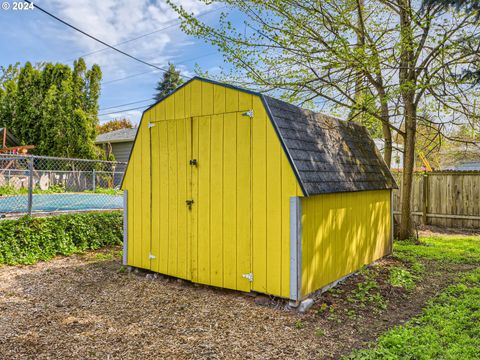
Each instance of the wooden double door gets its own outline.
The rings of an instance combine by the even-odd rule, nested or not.
[[[252,279],[251,274],[251,190],[251,119],[237,112],[214,115],[154,122],[150,124],[151,194],[151,206],[150,267],[153,271],[205,284],[250,292]]]

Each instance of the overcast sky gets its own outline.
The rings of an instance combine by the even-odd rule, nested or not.
[[[139,63],[109,49],[105,50],[104,46],[57,21],[38,10],[18,11],[13,10],[13,0],[0,0],[0,2],[8,2],[10,6],[9,10],[0,9],[0,65],[6,66],[11,63],[30,61],[34,63],[44,61],[72,64],[74,59],[83,55],[89,66],[95,63],[99,64],[103,72],[103,82],[100,103],[100,114],[115,113],[100,116],[101,123],[111,118],[126,116],[135,122],[139,121],[142,109],[123,112],[123,109],[148,105],[151,100],[118,108],[110,108],[117,105],[149,99],[153,96],[155,85],[161,76],[161,72]],[[194,74],[195,64],[212,73],[220,66],[224,66],[222,56],[212,47],[199,40],[187,36],[179,29],[177,16],[163,0],[82,0],[78,1],[60,0],[43,0],[37,2],[41,7],[75,26],[100,39],[113,45],[156,31],[152,34],[118,46],[122,50],[151,63],[164,67],[170,61],[177,65],[184,75],[190,76]],[[215,24],[220,13],[225,8],[206,6],[194,0],[176,0],[188,10],[197,14],[207,13],[200,18],[210,24]],[[103,50],[92,54],[88,54],[98,50]]]

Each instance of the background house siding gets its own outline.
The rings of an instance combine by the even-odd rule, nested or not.
[[[119,143],[121,142],[117,143],[113,143],[111,144],[112,150],[113,155],[114,153],[115,159],[116,161],[121,162],[128,162],[131,151],[133,147],[133,142],[125,142]]]

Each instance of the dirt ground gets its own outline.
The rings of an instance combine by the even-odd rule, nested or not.
[[[20,267],[5,266],[0,268],[0,359],[61,358],[143,359],[166,358],[242,358],[275,358],[288,359],[337,358],[355,348],[365,347],[388,328],[404,322],[420,312],[426,301],[448,285],[459,271],[468,270],[465,266],[439,266],[433,263],[426,264],[425,279],[411,292],[386,284],[388,267],[397,265],[395,259],[386,259],[373,267],[378,285],[376,291],[382,296],[359,296],[358,283],[366,281],[363,275],[352,276],[335,290],[318,298],[314,307],[306,314],[300,314],[287,308],[287,304],[281,300],[196,285],[150,274],[121,271],[119,249],[115,248],[57,259],[44,263]]]

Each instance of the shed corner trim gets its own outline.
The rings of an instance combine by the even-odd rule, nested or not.
[[[126,266],[128,261],[128,190],[124,190],[123,197],[123,254],[122,263],[125,267]]]
[[[301,197],[296,196],[294,197],[290,197],[290,300],[294,301],[298,303],[301,299],[301,285],[302,281],[301,277],[302,273],[302,231],[301,216],[302,212]]]

